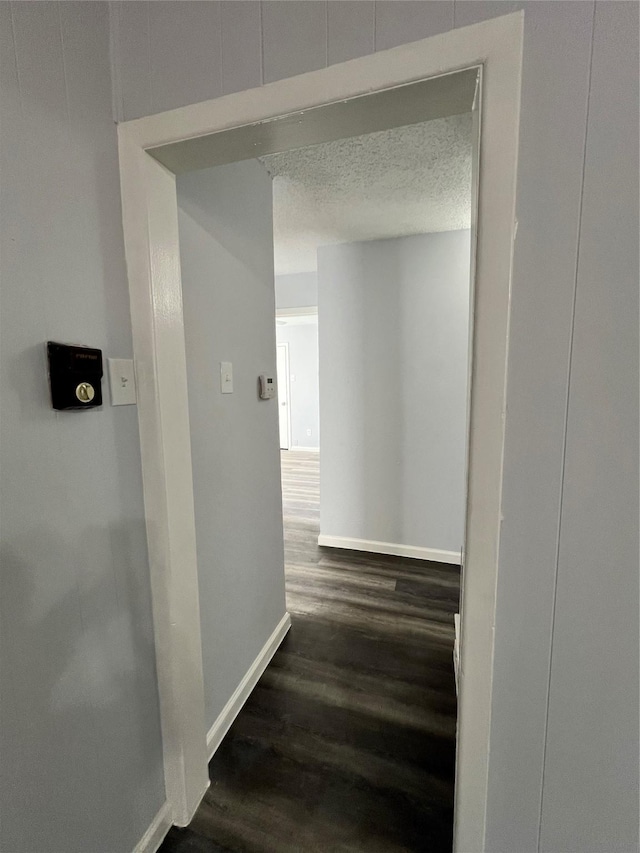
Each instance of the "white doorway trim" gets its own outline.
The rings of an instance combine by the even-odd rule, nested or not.
[[[276,318],[286,318],[309,317],[318,316],[318,310],[317,306],[307,306],[309,307],[281,308],[276,309]]]
[[[138,387],[138,405],[167,798],[174,823],[187,825],[208,786],[206,735],[189,422],[180,271],[175,173],[155,159],[176,142],[204,140],[194,161],[202,166],[207,140],[223,133],[331,104],[476,67],[482,68],[480,161],[470,433],[455,804],[455,849],[461,853],[484,850],[493,669],[493,641],[501,509],[505,405],[512,252],[516,229],[515,210],[522,53],[523,13],[517,13],[250,90],[118,125],[124,231]]]
[[[290,402],[291,398],[290,391],[290,374],[289,351],[289,346],[288,342],[281,343],[277,342],[277,349],[282,347],[284,351],[284,376],[281,376],[280,371],[277,369],[277,378],[279,417],[280,449],[290,450],[291,445],[291,415]],[[286,413],[286,447],[283,447],[280,426],[281,411],[282,403],[280,397],[280,389],[284,390]],[[279,360],[277,360],[277,365],[279,364]]]

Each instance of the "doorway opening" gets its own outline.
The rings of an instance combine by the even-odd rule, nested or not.
[[[464,478],[469,325],[472,114],[464,114],[261,158],[273,180],[278,408],[282,477],[286,600],[293,626],[212,761],[213,803],[226,802],[237,817],[233,826],[210,820],[209,833],[224,832],[227,845],[245,845],[257,819],[269,827],[265,844],[280,848],[295,833],[301,849],[349,842],[356,848],[418,849],[427,837],[433,850],[451,848],[455,733],[454,618],[459,606],[460,556],[464,527]],[[252,776],[251,787],[258,802],[247,815],[242,799],[250,781],[232,766],[231,755],[239,748],[259,758],[276,742],[279,754],[270,757],[260,782]],[[311,803],[297,798],[297,785],[306,781],[318,794]],[[327,427],[322,453],[317,438],[318,411]],[[321,529],[321,464],[327,485]],[[322,353],[318,354],[318,322],[322,328]]]
[[[293,835],[299,849],[329,849],[348,842],[354,849],[418,850],[426,838],[434,851],[452,846],[455,761],[456,701],[453,653],[465,522],[465,467],[471,303],[470,298],[473,117],[470,109],[462,113],[188,172],[178,177],[178,213],[194,493],[207,738],[213,786],[195,824],[207,813],[205,837],[232,850],[246,849],[261,826],[263,849],[284,849]],[[226,732],[229,700],[250,672],[252,692]],[[286,618],[292,627],[271,659],[272,632]],[[270,384],[275,361],[278,394],[264,398],[263,380]],[[162,851],[172,853],[185,837],[173,833]],[[297,794],[306,784],[315,792],[309,800]],[[282,515],[276,504],[282,482]]]
[[[279,442],[281,450],[289,450],[291,444],[290,399],[289,387],[290,381],[288,343],[283,343],[277,342],[277,380],[279,428]]]
[[[428,120],[441,113],[445,89],[482,107],[483,149],[493,155],[481,158],[476,294],[466,535],[462,659],[456,797],[456,843],[463,849],[482,832],[485,775],[490,717],[491,619],[495,591],[495,564],[499,527],[503,410],[521,51],[521,19],[517,16],[395,50],[251,92],[122,125],[119,129],[124,218],[135,347],[140,383],[139,409],[162,718],[167,794],[174,824],[187,825],[207,786],[206,757],[218,746],[288,629],[285,613],[238,684],[228,661],[257,654],[248,631],[225,650],[225,637],[206,642],[202,612],[211,600],[224,605],[218,627],[234,625],[243,609],[271,624],[273,600],[259,594],[260,565],[252,566],[250,582],[239,589],[232,572],[212,575],[231,595],[199,595],[196,521],[204,506],[198,498],[197,466],[191,467],[193,404],[204,414],[216,382],[238,390],[216,398],[220,408],[215,425],[225,422],[230,411],[246,404],[244,372],[253,374],[253,400],[275,368],[275,334],[272,326],[269,341],[251,326],[268,356],[242,351],[218,373],[206,359],[188,403],[174,176],[276,152]],[[213,525],[240,492],[256,499],[244,509],[254,527],[245,539],[258,544],[278,532],[271,514],[274,502],[263,500],[254,484],[268,481],[274,461],[271,455],[252,452],[251,438],[230,432],[227,447],[242,448],[248,466],[216,481],[224,486],[203,522]],[[218,269],[226,282],[236,260],[255,283],[272,275],[259,255],[261,224],[251,218],[257,204],[246,209],[242,233],[246,236],[255,224],[258,233],[239,247],[232,231],[221,229],[225,265]],[[219,653],[215,690],[236,686],[221,708],[219,694],[206,712],[208,693],[201,656],[206,647]],[[235,282],[226,295],[240,307],[273,306],[268,287],[259,288],[248,302],[246,286]],[[238,513],[221,533],[212,560],[218,564],[240,518]],[[226,313],[216,339],[241,337]],[[196,243],[222,223],[211,220],[191,234]],[[490,69],[484,88],[476,89],[479,68]],[[278,448],[278,420],[270,418],[274,449]],[[213,708],[218,712],[207,738],[207,715]],[[226,447],[209,441],[218,462]],[[258,413],[252,422],[257,427],[270,419]],[[252,180],[248,195],[255,202],[256,182]],[[252,323],[240,310],[237,322]],[[233,202],[244,197],[234,186]],[[447,114],[460,115],[459,103]],[[261,412],[269,411],[268,393]]]
[[[300,308],[278,308],[279,292],[282,292],[282,278],[276,274],[276,340],[278,355],[277,368],[281,450],[302,451],[306,450],[318,452],[320,444],[319,413],[318,317],[317,305]],[[311,273],[300,276],[291,276],[295,280],[309,280],[315,292],[315,275]]]

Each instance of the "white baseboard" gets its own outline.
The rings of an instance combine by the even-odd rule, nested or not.
[[[134,853],[156,853],[172,825],[171,807],[166,801],[160,809],[145,833],[134,849]]]
[[[212,726],[207,735],[208,760],[210,760],[217,749],[263,673],[286,635],[291,625],[291,618],[287,611],[265,644]]]
[[[447,551],[416,546],[408,546],[400,544],[321,534],[318,537],[318,545],[322,546],[361,551],[412,558],[422,560],[440,562],[458,565],[462,564],[460,552]]]
[[[291,447],[287,450],[294,451],[317,452],[319,453],[320,449],[319,447],[308,447],[296,445]]]
[[[210,760],[272,658],[291,626],[291,618],[287,611],[265,644],[209,731],[207,737],[208,760]],[[161,808],[142,838],[134,849],[134,853],[156,853],[173,824],[170,806],[167,801]]]

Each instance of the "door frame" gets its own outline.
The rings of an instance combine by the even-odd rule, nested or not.
[[[290,387],[290,373],[289,350],[289,342],[284,342],[280,343],[276,342],[276,348],[283,347],[285,351],[285,362],[286,384],[285,389],[286,393],[287,419],[287,427],[288,447],[284,448],[280,447],[281,451],[283,449],[290,450],[292,438],[291,429],[291,415],[290,402],[291,398]],[[280,383],[280,378],[277,374],[277,386],[279,389]],[[277,366],[277,359],[276,361],[276,368]]]
[[[263,86],[118,125],[118,135],[124,234],[138,390],[138,410],[167,802],[175,825],[188,825],[209,784],[208,774],[193,492],[175,174],[156,159],[166,146],[219,134],[381,91],[474,68],[480,69],[479,108],[481,127],[475,273],[475,307],[467,487],[467,504],[456,769],[454,850],[484,851],[488,783],[494,636],[499,540],[502,510],[502,477],[512,257],[516,230],[515,210],[524,16],[519,12]]]

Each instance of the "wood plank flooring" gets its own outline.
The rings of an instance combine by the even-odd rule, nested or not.
[[[305,452],[282,452],[287,602],[293,626],[209,766],[211,786],[188,829],[172,829],[161,848],[162,853],[214,853],[218,851],[250,851],[254,853],[295,853],[302,851],[363,851],[371,853],[451,851],[456,705],[452,662],[453,616],[459,605],[459,569],[455,566],[317,547],[319,512],[319,455]]]

